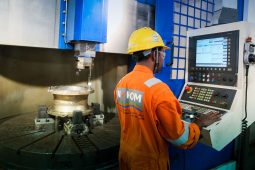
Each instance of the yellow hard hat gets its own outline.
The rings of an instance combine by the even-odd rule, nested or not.
[[[148,27],[144,27],[134,31],[131,35],[129,39],[128,48],[128,52],[129,54],[133,54],[135,52],[152,49],[153,48],[157,47],[161,47],[164,49],[169,49],[164,43],[160,35],[155,31]]]

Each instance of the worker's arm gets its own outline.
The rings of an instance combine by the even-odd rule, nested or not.
[[[163,138],[167,140],[169,142],[179,147],[186,149],[193,147],[197,142],[199,138],[200,134],[200,131],[199,126],[194,123],[190,123],[182,121],[181,118],[182,110],[180,105],[178,101],[167,86],[165,85],[160,85],[164,87],[157,88],[157,95],[155,95],[156,115],[156,121],[159,132]]]
[[[174,101],[168,102],[163,102],[158,105],[156,113],[157,114],[158,122],[158,129],[163,138],[164,138],[169,142],[179,147],[186,149],[193,147],[197,142],[199,138],[200,134],[200,130],[198,126],[194,123],[189,123],[181,120],[180,116],[178,113],[175,105],[178,105],[177,101],[172,100]]]
[[[210,113],[203,115],[196,119],[194,123],[189,123],[182,120],[181,119],[182,110],[178,100],[175,97],[167,86],[164,83],[161,87],[156,90],[158,92],[155,99],[156,109],[156,114],[157,126],[160,133],[166,140],[179,147],[186,149],[193,147],[197,142],[199,138],[200,134],[200,128],[208,126],[215,122],[220,120],[220,115],[217,113]]]

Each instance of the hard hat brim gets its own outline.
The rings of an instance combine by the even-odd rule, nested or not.
[[[131,50],[128,50],[128,54],[134,54],[132,53],[139,51],[135,49]],[[160,47],[164,50],[169,50],[170,48],[169,47],[164,45],[165,46],[157,46]],[[152,49],[150,48],[147,49],[139,50],[140,51]]]
[[[164,50],[168,50],[171,49],[167,46],[162,46]]]

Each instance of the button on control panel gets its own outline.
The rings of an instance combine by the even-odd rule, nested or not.
[[[212,112],[220,113],[222,115],[226,113],[225,111],[217,110],[218,109],[213,109],[206,107],[199,106],[197,105],[191,104],[180,102],[182,109],[183,113],[182,115],[182,119],[188,122],[193,122],[198,116],[198,119],[201,114],[206,114]]]
[[[234,74],[217,72],[219,73],[216,73],[207,71],[203,72],[197,71],[190,71],[189,74],[189,78],[188,78],[190,82],[197,82],[211,84],[217,84],[228,85],[232,86],[235,85],[237,78],[238,77]]]
[[[236,90],[231,89],[227,89],[208,87],[204,86],[192,85],[186,85],[185,89],[181,96],[181,100],[194,102],[208,105],[225,109],[230,109],[231,106],[234,99],[235,93],[236,95]]]

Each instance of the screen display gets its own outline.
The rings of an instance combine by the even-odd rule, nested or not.
[[[218,38],[213,38],[207,39],[197,40],[196,45],[196,67],[227,67],[228,49],[228,39],[225,37],[216,37]]]

